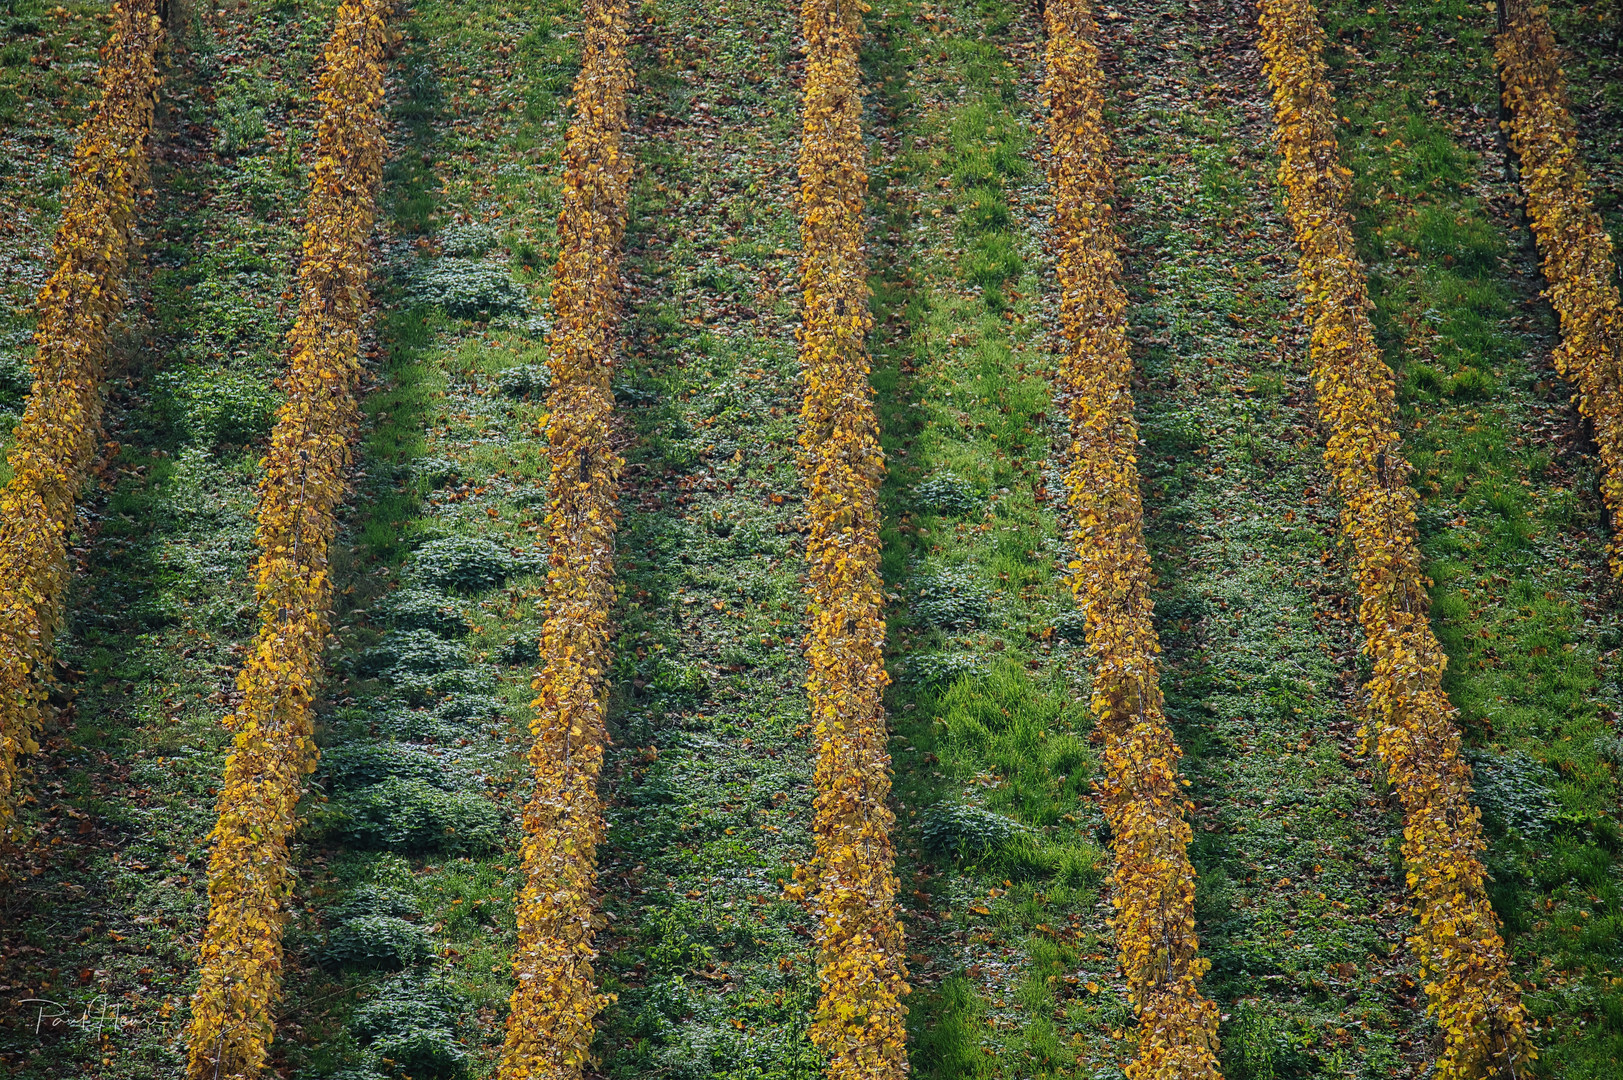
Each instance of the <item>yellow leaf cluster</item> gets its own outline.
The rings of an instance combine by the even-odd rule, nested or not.
[[[1562,339],[1553,356],[1558,370],[1577,387],[1580,412],[1592,422],[1603,468],[1601,491],[1615,527],[1608,554],[1613,574],[1623,578],[1623,545],[1616,529],[1623,520],[1623,310],[1616,281],[1612,242],[1594,208],[1545,7],[1511,3],[1507,31],[1498,36],[1496,46],[1506,105],[1511,111],[1510,144],[1520,158],[1528,214],[1542,257],[1548,297],[1559,316]]]
[[[1050,102],[1051,182],[1055,203],[1056,271],[1067,350],[1060,361],[1055,394],[1069,417],[1071,442],[1066,479],[1076,553],[1071,582],[1085,616],[1085,633],[1095,663],[1091,707],[1104,738],[1102,791],[1116,858],[1112,899],[1120,959],[1140,1020],[1137,1056],[1125,1071],[1132,1080],[1217,1080],[1218,1010],[1197,988],[1210,963],[1199,957],[1193,917],[1194,873],[1186,850],[1191,839],[1178,767],[1180,751],[1164,716],[1137,468],[1138,437],[1130,385],[1132,372],[1113,212],[1108,136],[1104,126],[1096,23],[1085,0],[1049,0],[1047,7],[1047,90]]]
[[[800,440],[802,469],[808,492],[808,700],[819,747],[814,808],[815,859],[799,876],[809,881],[818,924],[820,999],[810,1035],[827,1054],[829,1080],[896,1078],[906,1075],[904,942],[895,907],[889,759],[882,695],[888,680],[883,663],[878,492],[885,470],[872,403],[865,335],[870,327],[862,221],[866,185],[858,55],[863,28],[861,0],[803,0],[801,17],[807,56],[799,160],[803,306],[800,353],[804,391]]]
[[[1410,941],[1425,970],[1429,1007],[1446,1039],[1435,1073],[1442,1080],[1521,1075],[1534,1058],[1518,988],[1510,977],[1505,947],[1484,887],[1481,817],[1470,802],[1471,778],[1441,679],[1446,658],[1428,623],[1428,597],[1415,530],[1414,497],[1394,420],[1394,376],[1377,352],[1368,314],[1371,304],[1345,206],[1350,172],[1339,164],[1334,103],[1321,60],[1323,34],[1309,0],[1263,0],[1261,48],[1274,97],[1281,180],[1296,241],[1311,333],[1311,359],[1321,420],[1329,432],[1326,462],[1344,503],[1343,526],[1353,548],[1353,568],[1360,595],[1359,616],[1374,669],[1367,689],[1376,745],[1404,809],[1403,853],[1417,925]]]
[[[318,86],[317,153],[298,280],[299,314],[289,337],[290,363],[285,382],[287,396],[272,433],[259,495],[255,581],[261,621],[257,642],[237,681],[243,702],[224,722],[235,731],[234,747],[225,764],[209,869],[209,919],[200,954],[201,971],[189,1034],[189,1075],[196,1080],[257,1076],[274,1033],[270,1010],[280,988],[283,934],[292,886],[287,850],[303,779],[316,766],[310,707],[320,672],[331,594],[329,550],[358,416],[356,395],[363,367],[359,352],[361,323],[367,307],[368,244],[385,148],[382,132],[383,55],[392,0],[346,0],[338,7]]]
[[[102,95],[97,111],[83,126],[75,152],[63,216],[54,247],[55,269],[38,296],[34,382],[8,458],[14,475],[0,492],[0,839],[11,839],[19,755],[36,752],[53,643],[60,622],[62,593],[69,576],[64,539],[75,513],[75,500],[97,448],[108,330],[125,306],[124,275],[130,248],[136,195],[145,182],[147,146],[157,80],[153,54],[162,33],[152,0],[121,0],[112,8],[112,29],[99,66]]]
[[[534,709],[530,758],[537,786],[524,814],[523,860],[526,878],[517,909],[518,944],[512,967],[519,984],[512,996],[500,1077],[504,1080],[567,1080],[581,1076],[593,1037],[593,1017],[608,999],[595,990],[593,935],[602,922],[595,905],[595,855],[605,829],[596,790],[606,741],[604,672],[607,668],[618,479],[623,462],[612,446],[612,355],[617,318],[620,245],[625,225],[631,158],[622,145],[631,75],[627,54],[628,0],[588,0],[583,9],[582,66],[574,85],[574,121],[567,134],[563,194],[558,228],[561,245],[552,291],[554,318],[549,344],[552,387],[549,397],[549,568]]]

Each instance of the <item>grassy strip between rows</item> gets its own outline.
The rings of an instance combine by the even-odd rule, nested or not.
[[[866,190],[858,49],[863,30],[861,0],[805,0],[801,15],[807,55],[800,156],[803,318],[800,334],[804,394],[800,440],[807,493],[808,689],[810,717],[819,745],[814,810],[815,858],[794,877],[811,882],[818,921],[820,1000],[811,1038],[827,1053],[830,1080],[897,1077],[907,1074],[903,934],[895,907],[889,753],[882,696],[885,686],[878,492],[884,476],[864,339],[873,322],[868,303],[862,225]]]
[[[909,947],[911,1068],[920,1077],[1049,1077],[1117,1070],[1124,1045],[1107,1034],[1132,1028],[1132,1006],[1115,973],[1099,885],[1103,820],[1088,792],[1095,775],[1081,616],[1064,578],[1065,548],[1053,509],[1061,477],[1049,470],[1051,337],[1059,303],[1042,245],[1048,213],[1047,184],[1034,160],[1047,109],[1040,99],[1043,37],[1036,8],[965,0],[942,3],[888,0],[868,19],[867,82],[880,115],[870,205],[878,213],[873,261],[875,388],[887,460],[882,567],[893,605],[886,610],[894,684],[887,692],[900,828],[895,833]]]
[[[1343,526],[1354,547],[1354,569],[1361,601],[1359,615],[1375,670],[1368,686],[1379,752],[1405,809],[1404,860],[1420,927],[1411,939],[1428,978],[1426,989],[1446,1041],[1437,1072],[1445,1078],[1476,1076],[1499,1068],[1513,1073],[1535,1056],[1526,1036],[1525,1015],[1485,887],[1481,853],[1485,845],[1479,814],[1470,804],[1470,769],[1460,754],[1460,737],[1440,681],[1446,658],[1427,620],[1429,604],[1416,541],[1414,501],[1393,420],[1393,376],[1375,348],[1367,288],[1344,207],[1350,175],[1338,162],[1334,105],[1321,57],[1322,35],[1313,6],[1303,0],[1264,3],[1262,49],[1275,93],[1276,131],[1289,216],[1297,238],[1312,330],[1311,357],[1322,423],[1332,432],[1325,458],[1345,503]]]
[[[1593,203],[1545,7],[1520,1],[1511,5],[1507,30],[1496,37],[1495,47],[1504,86],[1504,100],[1511,113],[1509,143],[1521,160],[1528,215],[1543,258],[1549,301],[1560,317],[1562,341],[1554,353],[1556,368],[1578,388],[1579,409],[1591,422],[1603,469],[1600,488],[1614,519],[1623,511],[1623,374],[1619,369],[1623,317],[1611,240]],[[1614,574],[1623,577],[1623,552],[1614,535],[1608,560]]]
[[[298,275],[299,317],[289,337],[291,356],[283,403],[270,439],[257,517],[261,554],[253,572],[260,612],[259,639],[236,681],[244,699],[226,722],[236,731],[233,752],[226,762],[209,868],[210,918],[201,949],[199,985],[193,997],[189,1045],[189,1075],[199,1078],[258,1074],[274,1031],[270,1009],[280,990],[283,934],[289,909],[288,845],[304,778],[316,761],[310,705],[321,671],[332,593],[328,556],[358,418],[356,395],[363,369],[360,344],[375,196],[383,165],[381,56],[386,37],[387,0],[355,0],[339,6],[318,87],[321,115],[303,255]]]
[[[582,66],[574,85],[575,123],[567,137],[563,201],[559,219],[560,250],[552,290],[554,321],[550,340],[548,573],[540,651],[543,668],[535,680],[530,758],[536,786],[524,814],[524,888],[518,904],[518,949],[512,966],[519,983],[512,997],[501,1076],[510,1080],[578,1075],[589,1060],[594,1017],[604,1002],[595,985],[593,935],[604,921],[595,908],[596,852],[606,828],[597,792],[606,738],[606,675],[609,665],[609,616],[614,597],[614,548],[617,490],[622,461],[609,439],[614,407],[611,357],[631,162],[621,146],[631,74],[626,54],[628,7],[624,0],[590,0],[584,5]]]
[[[625,250],[625,365],[616,401],[626,429],[614,678],[605,784],[608,836],[598,855],[607,930],[600,934],[602,988],[618,995],[601,1017],[597,1074],[622,1080],[704,1080],[715,1075],[793,1080],[821,1076],[824,1058],[807,1036],[818,994],[812,904],[784,898],[781,885],[812,853],[814,743],[808,736],[802,634],[804,605],[803,506],[797,467],[797,346],[792,334],[799,293],[795,156],[800,142],[798,18],[778,0],[670,0],[642,8],[633,51],[637,82],[631,109],[637,164]]]
[[[1112,898],[1118,952],[1140,1017],[1137,1059],[1126,1069],[1129,1077],[1217,1077],[1217,1009],[1196,986],[1210,964],[1197,956],[1194,872],[1188,854],[1191,832],[1178,764],[1181,752],[1166,719],[1161,689],[1137,463],[1139,440],[1131,389],[1132,373],[1114,220],[1095,25],[1090,10],[1078,0],[1059,0],[1048,7],[1048,83],[1051,101],[1052,175],[1062,322],[1069,347],[1059,363],[1056,398],[1068,411],[1072,444],[1066,476],[1075,548],[1072,582],[1086,616],[1086,637],[1095,657],[1091,704],[1104,735],[1102,795],[1117,860]]]
[[[162,32],[150,0],[131,0],[115,8],[115,21],[101,69],[102,102],[83,130],[74,156],[72,185],[55,246],[56,269],[39,294],[33,386],[7,458],[12,475],[0,494],[0,835],[10,832],[13,819],[18,755],[35,751],[69,567],[65,539],[81,484],[97,452],[109,326],[125,307],[124,283],[136,198],[147,176],[146,152],[157,82],[153,55]]]

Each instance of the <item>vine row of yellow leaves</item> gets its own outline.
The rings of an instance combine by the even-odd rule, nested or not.
[[[1191,838],[1178,762],[1181,754],[1164,714],[1137,466],[1138,431],[1133,413],[1130,359],[1113,211],[1108,137],[1104,125],[1096,23],[1085,0],[1049,0],[1047,7],[1047,90],[1050,101],[1051,183],[1055,205],[1056,267],[1064,332],[1069,346],[1058,364],[1056,395],[1069,416],[1071,442],[1066,480],[1076,554],[1070,565],[1072,586],[1082,607],[1094,666],[1091,707],[1105,739],[1101,789],[1116,859],[1111,902],[1120,961],[1139,1016],[1137,1057],[1125,1070],[1132,1080],[1218,1080],[1218,1010],[1197,988],[1210,962],[1199,957],[1194,916],[1195,875],[1187,851]]]
[[[103,93],[97,110],[79,132],[61,226],[53,246],[56,267],[39,294],[33,386],[8,456],[13,475],[0,494],[0,838],[12,839],[20,755],[35,753],[63,595],[69,576],[64,537],[75,515],[75,501],[97,449],[109,329],[122,311],[136,198],[146,181],[148,143],[157,84],[154,54],[162,33],[152,0],[121,0],[113,6],[111,36],[102,51],[99,78]]]
[[[628,0],[585,0],[581,67],[574,86],[575,119],[567,135],[558,260],[552,290],[554,321],[549,343],[552,380],[546,425],[550,456],[549,567],[534,709],[530,758],[537,787],[524,812],[523,862],[526,878],[517,909],[518,944],[512,967],[519,984],[512,996],[500,1075],[503,1080],[563,1080],[581,1076],[593,1037],[593,1017],[610,998],[595,989],[593,936],[603,921],[595,903],[595,857],[605,830],[597,790],[606,739],[606,688],[618,479],[623,462],[612,445],[612,354],[617,321],[619,268],[632,162],[622,143],[631,73],[627,57]]]
[[[375,197],[384,158],[382,57],[388,33],[386,19],[394,0],[342,0],[316,91],[320,111],[303,252],[298,274],[299,314],[289,337],[291,359],[284,383],[287,399],[279,411],[263,466],[256,534],[261,553],[254,570],[261,625],[255,648],[236,680],[242,702],[224,722],[236,733],[221,787],[208,876],[210,906],[189,1033],[189,1073],[196,1080],[257,1076],[274,1033],[270,1009],[280,990],[283,931],[292,883],[287,851],[304,776],[316,767],[310,708],[327,633],[331,590],[329,550],[358,418],[361,328],[369,301],[366,286]]]
[[[895,909],[889,755],[882,695],[888,680],[883,661],[878,492],[885,470],[873,408],[865,336],[871,326],[862,225],[866,183],[858,55],[866,6],[861,0],[803,0],[801,19],[807,57],[799,159],[803,305],[799,339],[804,391],[800,440],[802,470],[808,493],[808,700],[819,751],[814,778],[814,860],[796,871],[790,894],[803,897],[809,886],[818,923],[820,997],[810,1036],[827,1055],[829,1080],[877,1080],[906,1076],[904,939]]]
[[[1524,1075],[1536,1055],[1528,1039],[1519,988],[1511,979],[1504,941],[1484,888],[1480,813],[1470,804],[1471,777],[1441,678],[1447,659],[1428,623],[1429,598],[1415,531],[1415,500],[1395,423],[1394,377],[1375,346],[1367,287],[1346,208],[1351,173],[1339,163],[1334,102],[1321,58],[1323,33],[1310,0],[1262,0],[1261,48],[1274,92],[1276,135],[1289,218],[1300,250],[1299,265],[1311,334],[1311,362],[1321,420],[1329,433],[1325,460],[1343,500],[1343,529],[1353,548],[1353,568],[1360,596],[1359,616],[1374,669],[1367,689],[1377,749],[1404,808],[1403,856],[1417,925],[1410,940],[1424,971],[1426,993],[1446,1042],[1436,1067],[1440,1080]]]
[[[1615,525],[1608,558],[1613,574],[1623,579],[1623,545],[1617,530],[1623,519],[1623,309],[1616,281],[1612,242],[1593,204],[1545,6],[1510,3],[1508,30],[1497,37],[1496,50],[1504,88],[1504,99],[1512,117],[1508,133],[1511,146],[1520,159],[1528,213],[1542,256],[1548,297],[1559,316],[1562,339],[1553,356],[1558,370],[1577,386],[1580,411],[1592,422],[1603,468],[1600,488]]]

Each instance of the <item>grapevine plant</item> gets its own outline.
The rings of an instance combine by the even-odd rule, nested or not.
[[[1445,1080],[1516,1074],[1535,1058],[1498,921],[1486,891],[1480,811],[1471,804],[1471,768],[1462,756],[1454,709],[1440,685],[1447,658],[1428,621],[1429,601],[1415,526],[1415,501],[1395,421],[1395,382],[1374,341],[1368,292],[1346,209],[1350,173],[1339,161],[1335,130],[1337,116],[1321,56],[1323,35],[1310,0],[1269,0],[1261,6],[1262,49],[1274,97],[1280,180],[1297,245],[1311,335],[1310,356],[1321,421],[1330,434],[1325,459],[1344,505],[1342,516],[1360,599],[1359,618],[1374,671],[1366,686],[1375,744],[1404,809],[1403,857],[1417,925],[1410,939],[1424,969],[1426,994],[1446,1041],[1436,1069]]]
[[[305,775],[316,767],[311,708],[322,668],[332,596],[329,556],[358,420],[357,391],[364,368],[361,346],[374,202],[385,152],[380,122],[388,0],[346,0],[337,10],[317,94],[321,109],[302,260],[298,276],[299,316],[291,332],[285,404],[280,408],[265,459],[257,517],[258,561],[253,572],[261,621],[256,643],[236,682],[243,700],[225,722],[236,733],[219,794],[208,876],[209,910],[189,1033],[189,1073],[196,1079],[258,1075],[274,1033],[271,1010],[280,993],[283,937],[292,883],[288,847]]]
[[[18,756],[35,753],[68,574],[66,534],[73,522],[79,490],[98,453],[103,389],[110,329],[124,309],[136,198],[147,177],[147,147],[158,80],[153,57],[163,31],[151,0],[123,0],[112,9],[113,30],[101,56],[101,104],[82,129],[73,160],[73,177],[55,244],[56,268],[39,293],[33,384],[7,458],[13,475],[0,493],[0,838],[11,839],[18,788]]]
[[[534,794],[524,811],[524,886],[518,902],[518,944],[512,967],[518,983],[511,1000],[501,1074],[504,1080],[579,1076],[589,1059],[594,1017],[607,999],[595,989],[593,934],[603,923],[595,905],[596,851],[605,830],[597,789],[606,738],[605,674],[609,664],[609,610],[614,597],[614,547],[617,489],[622,460],[611,443],[613,352],[620,264],[631,162],[621,145],[631,73],[626,57],[628,6],[624,0],[591,0],[585,7],[581,71],[574,84],[575,119],[565,149],[564,191],[558,225],[561,247],[552,290],[554,321],[550,340],[547,436],[550,457],[546,613],[540,641],[541,670],[533,683],[530,762],[535,778]]]
[[[796,881],[809,883],[818,924],[820,999],[811,1037],[828,1055],[830,1080],[878,1080],[906,1075],[903,929],[896,913],[889,754],[882,695],[886,685],[878,497],[885,470],[873,408],[865,336],[871,326],[863,241],[865,172],[858,49],[862,34],[861,0],[805,0],[801,13],[808,60],[802,115],[799,210],[803,248],[800,353],[804,388],[800,440],[810,528],[806,543],[808,581],[807,692],[818,751],[814,813],[815,859],[795,872]],[[806,884],[796,884],[791,894],[805,896]]]
[[[1113,191],[1094,18],[1083,0],[1055,0],[1047,9],[1052,183],[1056,210],[1056,265],[1066,343],[1056,379],[1056,397],[1066,405],[1071,441],[1066,479],[1076,557],[1070,565],[1072,586],[1084,611],[1086,640],[1094,656],[1091,707],[1104,735],[1102,794],[1116,860],[1112,894],[1117,949],[1140,1019],[1137,1056],[1126,1071],[1133,1080],[1216,1079],[1218,1009],[1197,988],[1210,963],[1199,957],[1194,914],[1195,876],[1188,852],[1191,836],[1178,761],[1181,753],[1166,718],[1161,688],[1137,463],[1139,432],[1134,418],[1126,319],[1113,212]]]

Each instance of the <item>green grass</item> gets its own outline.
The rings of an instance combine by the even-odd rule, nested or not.
[[[1065,1076],[1077,1069],[1080,1039],[1108,1022],[1076,973],[1079,965],[1107,966],[1108,945],[1095,910],[1104,863],[1088,793],[1094,767],[1081,652],[1054,629],[1073,609],[1061,572],[1063,543],[1049,505],[1062,495],[1047,463],[1051,433],[1041,312],[1051,290],[1045,256],[1031,235],[1042,209],[1042,173],[1035,161],[1035,52],[1017,52],[1040,42],[1032,15],[998,3],[884,4],[868,17],[872,42],[864,58],[876,119],[898,142],[874,163],[869,202],[881,213],[874,231],[874,383],[889,471],[883,539],[893,686],[887,696],[893,735],[898,859],[914,985],[909,1023],[913,1067],[920,1076]]]

